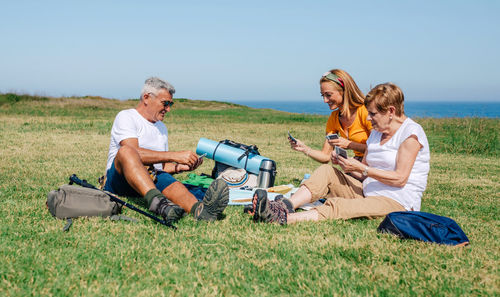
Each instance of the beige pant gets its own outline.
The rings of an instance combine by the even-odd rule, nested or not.
[[[370,218],[384,216],[390,212],[399,211],[405,211],[404,207],[393,199],[382,196],[372,196],[364,197],[363,192],[362,183],[354,178],[327,164],[325,164],[316,169],[309,179],[303,183],[309,189],[312,194],[312,202],[322,198],[327,198],[326,202],[322,205],[316,208],[319,214],[320,220],[331,219]]]

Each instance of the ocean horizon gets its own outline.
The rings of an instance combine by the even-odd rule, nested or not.
[[[500,118],[500,102],[484,101],[485,102],[451,101],[439,101],[425,102],[427,101],[413,102],[405,102],[405,114],[410,117],[421,118],[462,118],[469,117],[496,118]],[[254,108],[266,108],[295,113],[323,115],[329,115],[331,112],[326,104],[320,100],[316,101],[240,101],[233,101],[232,103],[239,104]]]

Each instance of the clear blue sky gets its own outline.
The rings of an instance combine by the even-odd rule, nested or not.
[[[318,82],[321,74],[332,68],[342,68],[350,73],[364,92],[378,83],[392,81],[401,86],[408,100],[435,100],[500,101],[500,1],[214,1],[46,1],[0,0],[0,92],[15,92],[53,96],[94,95],[121,99],[138,98],[144,80],[150,76],[158,76],[171,82],[177,89],[176,97],[228,101],[255,100],[278,100],[305,101],[320,100]]]

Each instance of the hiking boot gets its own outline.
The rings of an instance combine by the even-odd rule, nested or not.
[[[287,217],[288,213],[287,209],[285,205],[282,201],[274,202],[276,201],[269,201],[267,198],[267,191],[259,189],[255,191],[252,201],[252,205],[254,206],[253,213],[253,220],[257,222],[258,221],[270,223],[273,222],[280,223],[278,224],[283,225],[287,223]]]
[[[244,205],[243,213],[253,215],[254,211],[254,206],[251,204],[246,204],[248,205]]]
[[[283,204],[283,206],[287,209],[288,213],[294,213],[295,211],[293,207],[293,205],[290,201],[290,200],[286,198],[282,195],[277,195],[274,200],[274,202],[278,202]]]
[[[206,192],[202,202],[200,203],[196,203],[193,207],[193,217],[198,220],[213,221],[222,217],[222,214],[227,205],[229,201],[229,189],[226,182],[221,179],[216,179],[209,187]]]
[[[164,199],[160,200],[159,204],[158,204],[156,212],[163,217],[163,219],[167,222],[174,223],[181,219],[184,215],[184,209],[177,205],[172,203],[168,200],[164,198]]]

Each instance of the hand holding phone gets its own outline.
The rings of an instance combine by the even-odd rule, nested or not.
[[[328,140],[340,139],[339,138],[339,137],[337,133],[333,133],[335,134],[329,134],[324,137]]]
[[[348,152],[344,149],[337,146],[335,147],[335,151],[337,155],[342,157],[346,159],[348,158],[347,153]]]
[[[203,158],[208,154],[206,153],[203,154],[199,156],[198,157],[197,166],[195,167],[198,167],[203,162]]]
[[[190,169],[193,170],[200,166],[203,162],[203,158],[208,154],[206,153],[203,154],[199,156],[198,157],[196,164]]]
[[[295,145],[297,142],[297,140],[291,135],[289,131],[288,132],[288,139],[294,143]]]

